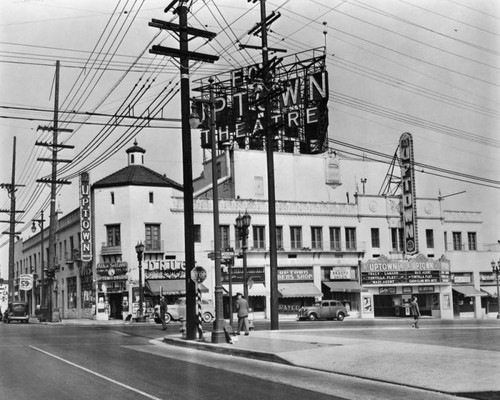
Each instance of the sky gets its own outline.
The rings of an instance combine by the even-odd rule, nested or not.
[[[286,50],[288,55],[317,48],[326,48],[326,63],[329,75],[329,136],[332,148],[345,156],[384,159],[393,155],[403,131],[413,134],[416,161],[425,166],[417,168],[417,197],[446,196],[446,209],[482,211],[485,222],[483,244],[496,243],[500,236],[499,124],[500,84],[500,2],[494,0],[266,0],[266,13],[279,12],[281,17],[271,25],[268,38],[269,46]],[[35,181],[50,174],[49,163],[36,160],[40,157],[51,157],[46,148],[34,145],[36,141],[51,141],[51,133],[36,128],[52,124],[55,95],[55,61],[60,60],[59,99],[59,126],[73,131],[59,133],[59,141],[75,148],[61,150],[60,157],[74,162],[61,164],[59,178],[73,182],[60,188],[56,202],[64,214],[78,207],[78,173],[88,171],[93,182],[127,165],[125,150],[135,140],[146,149],[147,166],[182,183],[182,154],[180,136],[180,103],[178,66],[177,61],[148,53],[154,44],[178,48],[178,39],[174,34],[147,26],[153,18],[178,23],[177,16],[163,10],[170,1],[146,0],[2,0],[0,6],[0,183],[11,183],[13,138],[16,137],[16,182],[21,185],[16,193],[17,209],[25,211],[17,228],[22,237],[29,237],[32,218],[39,218],[42,208],[48,216],[50,187]],[[188,17],[189,25],[218,34],[211,42],[197,37],[189,42],[190,50],[220,56],[216,63],[190,63],[191,81],[260,62],[262,57],[257,50],[240,50],[238,44],[260,45],[260,38],[247,33],[260,19],[260,6],[244,0],[193,0]],[[0,235],[0,273],[6,278],[8,262],[8,236]],[[194,174],[200,173],[202,153],[193,135]],[[366,193],[378,194],[384,176],[366,181]],[[0,188],[0,209],[8,209],[10,205],[6,190]],[[8,224],[0,224],[0,231],[8,230]],[[146,127],[145,117],[155,117]]]

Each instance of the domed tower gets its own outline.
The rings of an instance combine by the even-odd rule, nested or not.
[[[138,146],[137,140],[134,141],[134,146],[131,147],[126,150],[126,152],[128,155],[128,164],[129,166],[134,165],[144,165],[144,155],[146,151],[142,147]]]

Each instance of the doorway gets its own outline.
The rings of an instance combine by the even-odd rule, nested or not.
[[[122,312],[122,293],[114,293],[108,295],[109,307],[109,318],[112,319],[123,319]]]

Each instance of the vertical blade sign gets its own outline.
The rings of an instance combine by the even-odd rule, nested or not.
[[[89,175],[86,171],[80,174],[80,213],[81,235],[81,259],[85,262],[90,262],[92,259],[92,251],[91,228],[91,205],[90,190]]]

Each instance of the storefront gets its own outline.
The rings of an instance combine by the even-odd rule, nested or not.
[[[499,313],[499,299],[497,291],[496,280],[496,275],[492,272],[480,272],[480,287],[481,291],[487,295],[481,298],[481,306],[484,311],[486,315],[490,313]]]
[[[358,265],[354,266],[323,267],[321,272],[322,276],[322,287],[323,299],[331,299],[341,301],[351,315],[359,315],[361,300],[361,292],[368,292],[359,284],[358,269]]]
[[[323,295],[320,289],[314,284],[313,267],[304,267],[282,268],[278,268],[278,290],[279,294],[278,305],[278,313],[288,315],[292,314],[296,315],[301,307],[313,305],[317,301],[321,299]]]
[[[363,305],[367,313],[373,313],[373,317],[410,317],[409,307],[412,297],[417,297],[421,313],[423,315],[445,318],[453,318],[451,296],[450,273],[450,262],[443,257],[438,260],[429,259],[421,254],[414,258],[397,260],[388,258],[384,256],[362,263],[361,270],[362,286],[368,290],[370,296],[363,295]]]
[[[128,279],[128,263],[123,262],[97,263],[97,306],[96,319],[100,320],[119,319],[125,319],[130,312],[129,305],[129,296],[127,283]]]
[[[481,301],[480,298],[484,297],[488,297],[488,294],[474,287],[473,272],[464,272],[462,273],[453,273],[451,276],[451,280],[453,284],[453,304],[454,316],[458,316],[470,313],[474,313],[479,306],[474,303]]]
[[[261,312],[265,311],[266,305],[266,296],[270,296],[270,292],[265,285],[265,278],[264,267],[247,267],[248,296],[249,308],[254,312]],[[232,298],[234,304],[234,298],[237,292],[244,294],[243,275],[243,268],[225,267],[222,274],[223,294],[223,298],[224,316],[229,318],[230,300]]]

